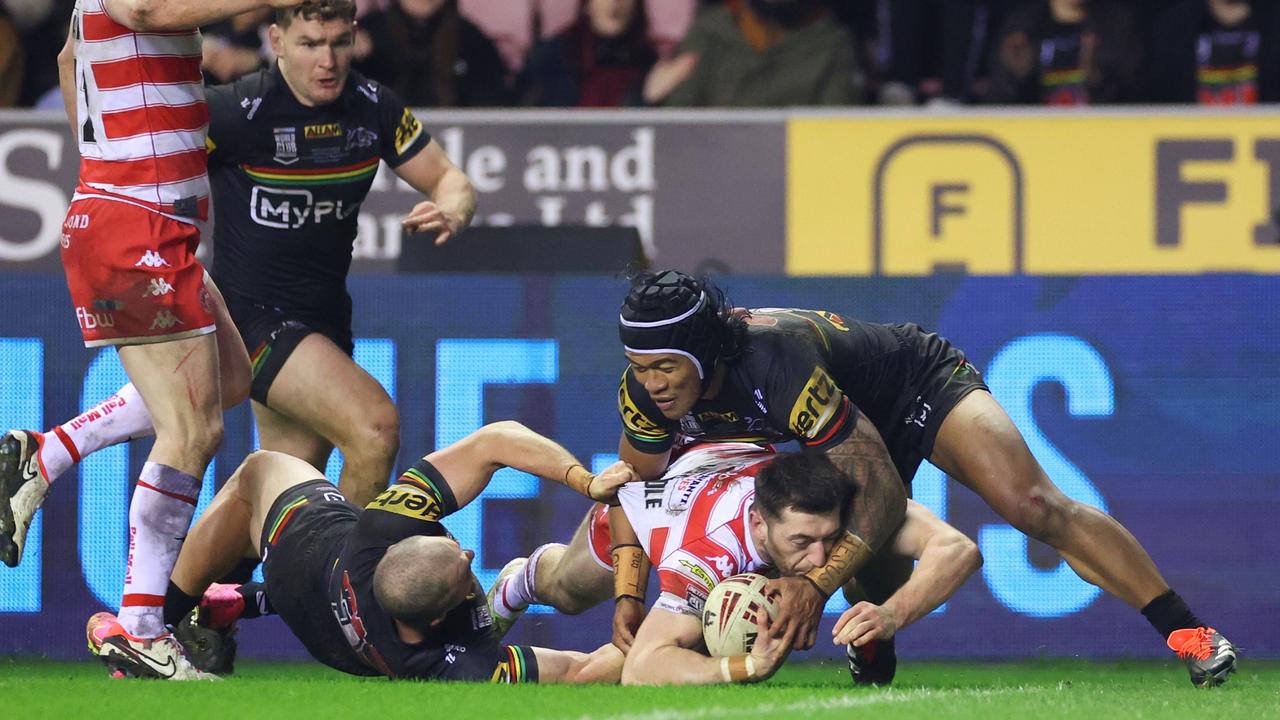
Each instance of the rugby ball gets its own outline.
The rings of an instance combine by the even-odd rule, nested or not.
[[[714,657],[736,656],[750,654],[758,633],[757,620],[759,612],[766,611],[770,620],[776,619],[778,610],[776,602],[764,594],[766,577],[755,573],[744,573],[727,578],[712,589],[705,603],[702,616],[704,641],[710,655]]]

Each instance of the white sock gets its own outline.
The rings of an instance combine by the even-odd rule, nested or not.
[[[129,554],[119,620],[125,631],[134,637],[151,638],[164,634],[163,605],[169,579],[193,516],[201,483],[200,479],[165,465],[147,462],[144,466],[131,502],[129,516]]]
[[[531,604],[540,603],[536,590],[536,576],[538,562],[547,549],[564,546],[558,543],[549,543],[538,547],[530,556],[521,571],[508,577],[500,590],[500,602],[496,604],[495,611],[506,618],[510,618],[526,609]]]
[[[50,483],[65,473],[83,458],[105,447],[154,434],[153,420],[134,384],[130,383],[120,388],[117,393],[65,423],[54,428],[45,434],[39,460]]]

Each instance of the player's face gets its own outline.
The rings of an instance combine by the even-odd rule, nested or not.
[[[778,569],[785,575],[800,575],[825,564],[831,548],[844,533],[837,510],[824,514],[812,514],[785,507],[777,519],[766,519],[756,508],[751,511],[753,531],[761,534],[765,551]]]
[[[472,576],[471,565],[474,558],[474,552],[460,547],[457,542],[451,539],[446,539],[456,551],[455,562],[445,570],[451,573],[452,579],[450,586],[454,591],[454,596],[450,598],[447,606],[452,609],[463,602],[472,591]]]
[[[666,418],[672,420],[679,419],[691,411],[701,392],[701,381],[694,363],[686,357],[674,353],[666,354],[640,354],[627,352],[626,356],[630,364],[630,370],[641,384]]]
[[[326,105],[338,99],[345,85],[352,59],[355,29],[354,22],[341,19],[322,21],[318,19],[307,20],[298,16],[285,30],[273,24],[269,31],[272,47],[278,57],[283,75],[300,103],[306,106]]]

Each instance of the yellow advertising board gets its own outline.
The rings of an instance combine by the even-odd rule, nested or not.
[[[791,275],[924,275],[946,269],[978,274],[1168,274],[1214,272],[1280,273],[1280,113],[1032,114],[1028,115],[797,117],[788,122],[787,269]]]

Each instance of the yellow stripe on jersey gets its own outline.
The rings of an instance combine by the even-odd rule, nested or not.
[[[378,495],[365,509],[378,510],[394,513],[417,520],[428,521],[437,521],[444,516],[443,509],[438,501],[427,492],[418,486],[405,483],[396,483]]]
[[[629,370],[624,372],[619,388],[618,399],[618,405],[619,413],[622,419],[625,433],[633,439],[644,442],[667,442],[672,438],[666,430],[642,413],[630,397],[627,385],[627,374]]]
[[[815,439],[837,411],[843,396],[837,385],[821,366],[815,368],[793,406],[789,418],[789,429],[797,436],[811,440]]]

